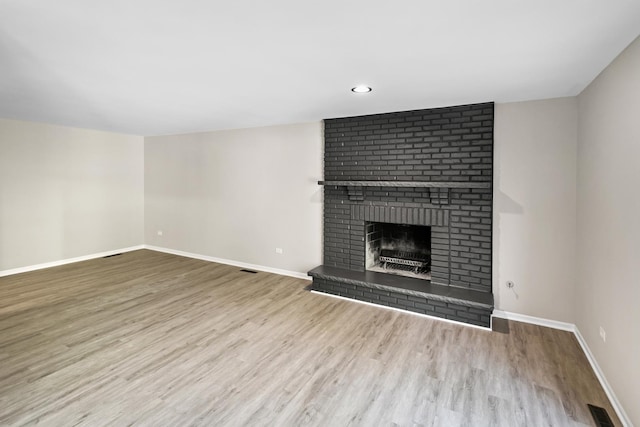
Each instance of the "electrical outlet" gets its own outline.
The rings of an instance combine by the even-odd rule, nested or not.
[[[158,230],[157,233],[158,236],[163,236],[163,232],[162,230]]]
[[[604,343],[605,341],[606,343],[606,332],[602,326],[600,326],[599,331],[600,336]]]
[[[275,248],[275,252],[278,254],[283,254],[283,249],[281,248]]]

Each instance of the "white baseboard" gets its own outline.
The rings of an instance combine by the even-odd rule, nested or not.
[[[98,253],[39,264],[0,271],[0,277],[38,270],[98,258],[141,249],[147,249],[191,258],[213,262],[266,272],[292,277],[308,280],[310,280],[309,276],[305,273],[296,272],[264,266],[252,264],[231,260],[213,257],[176,250],[149,245],[139,245],[130,247],[102,252]]]
[[[202,260],[239,267],[254,270],[277,274],[307,280],[311,280],[309,276],[305,273],[296,272],[259,265],[251,264],[238,261],[225,259],[187,252],[150,245],[142,245],[147,249],[155,251]]]
[[[370,303],[368,302],[346,297],[341,296],[324,292],[321,292],[312,290],[311,292],[318,295],[327,296],[351,302],[353,302],[370,306],[377,308],[381,308],[396,311],[403,313],[417,316],[431,319],[444,322],[458,325],[468,327],[479,329],[487,331],[491,331],[491,328],[471,324],[457,321],[410,311],[388,306],[377,304]]]
[[[89,260],[136,250],[144,249],[144,245],[135,246],[87,255],[50,262],[17,268],[0,271],[0,277],[38,270],[46,268],[54,267],[77,262]]]
[[[525,323],[533,324],[545,327],[573,332],[575,331],[575,325],[570,323],[560,322],[558,321],[541,318],[505,311],[497,310],[494,309],[493,313],[493,317],[517,321]]]
[[[607,396],[617,415],[625,427],[634,427],[630,420],[605,377],[586,341],[575,324],[567,323],[515,313],[498,310],[494,310],[493,317],[501,318],[511,320],[572,332],[574,334]]]
[[[613,390],[606,379],[604,374],[587,344],[584,338],[577,327],[576,325],[575,328],[574,333],[588,360],[592,368],[609,399],[616,413],[625,427],[632,427],[633,425],[616,396]]]

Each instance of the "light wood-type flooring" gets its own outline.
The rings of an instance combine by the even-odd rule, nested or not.
[[[586,403],[604,406],[617,425],[621,425],[572,333],[514,322],[501,325],[509,331],[493,332],[315,294],[307,291],[308,281],[264,273],[251,274],[234,267],[143,250],[115,256],[0,278],[0,425],[89,426],[304,426],[567,426],[594,425]]]

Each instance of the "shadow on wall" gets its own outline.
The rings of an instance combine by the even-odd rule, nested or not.
[[[497,214],[523,214],[524,212],[523,207],[509,196],[501,191],[502,190],[497,190],[494,194],[494,206],[496,209]]]
[[[500,262],[501,246],[501,222],[502,214],[521,215],[525,214],[522,205],[500,190],[495,188],[494,193],[494,228],[493,232],[494,268],[493,272],[494,282],[493,294],[496,308],[501,309],[500,282],[501,278],[497,267]],[[510,289],[515,295],[516,299],[520,298],[513,288]]]

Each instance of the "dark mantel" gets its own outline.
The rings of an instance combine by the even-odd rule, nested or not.
[[[389,187],[422,188],[480,188],[487,189],[491,187],[491,182],[460,182],[428,181],[380,181],[376,180],[358,181],[347,180],[345,181],[318,181],[318,185],[329,186],[369,187]]]

